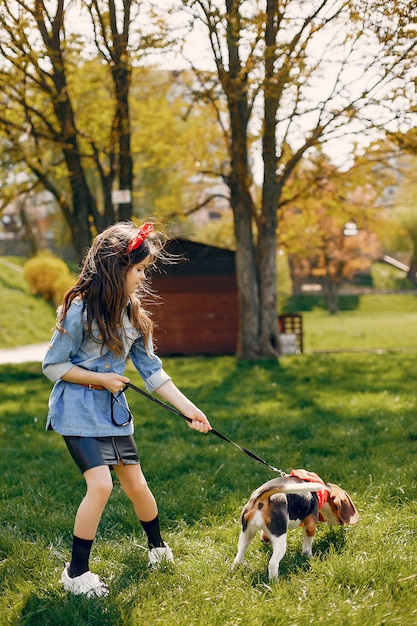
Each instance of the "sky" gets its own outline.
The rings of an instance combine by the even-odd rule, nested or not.
[[[340,33],[340,42],[336,42],[337,32],[329,31],[327,39],[321,35],[311,52],[320,62],[329,52],[330,47],[334,46],[331,53],[333,57],[328,63],[325,73],[321,79],[317,79],[307,94],[311,101],[316,103],[316,111],[312,110],[311,114],[303,116],[298,130],[299,138],[293,132],[293,142],[303,142],[306,134],[315,122],[317,112],[317,108],[326,97],[338,71],[337,59],[335,55],[342,54],[345,32]],[[171,53],[167,55],[160,52],[156,55],[148,57],[148,61],[153,62],[162,69],[185,69],[189,67],[187,59],[200,68],[215,70],[213,58],[209,46],[206,30],[201,27],[197,23],[192,31],[187,36],[183,55]],[[359,125],[352,124],[352,133],[348,133],[326,143],[325,151],[337,166],[345,170],[352,164],[353,144],[359,145],[363,150],[372,140],[377,138],[377,134],[366,134],[360,131]],[[350,89],[360,93],[373,77],[364,63],[364,54],[370,51],[363,50],[352,56],[347,67],[344,71],[344,81],[350,84]],[[75,4],[70,3],[71,28],[83,33],[88,32],[88,21],[82,17]],[[169,17],[171,26],[176,26],[180,33],[183,18],[178,14]],[[379,107],[375,105],[373,115],[377,117],[383,114]],[[337,107],[342,100],[335,99],[331,106]],[[403,127],[403,131],[408,129]]]

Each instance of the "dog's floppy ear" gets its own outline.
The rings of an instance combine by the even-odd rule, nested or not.
[[[341,524],[354,525],[359,521],[359,515],[348,493],[335,484],[327,483],[330,488],[329,499],[329,503],[333,512],[337,517]]]

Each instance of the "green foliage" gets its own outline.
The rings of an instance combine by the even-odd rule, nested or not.
[[[411,289],[413,286],[402,271],[396,268],[390,266],[384,263],[374,263],[371,269],[372,283],[375,289],[381,289],[396,290],[407,289]]]
[[[68,273],[64,273],[58,277],[53,286],[54,290],[53,300],[54,304],[59,305],[62,301],[65,294],[69,289],[73,287],[76,281],[75,276],[71,275],[68,270]]]
[[[319,526],[310,562],[300,556],[302,529],[291,531],[278,582],[271,586],[266,575],[271,549],[255,538],[247,552],[247,567],[232,571],[231,565],[236,552],[240,510],[253,488],[272,477],[270,471],[223,440],[191,431],[183,421],[130,391],[129,401],[136,418],[136,436],[145,473],[158,502],[164,537],[174,549],[176,563],[164,571],[150,573],[147,568],[146,539],[126,498],[117,482],[104,514],[92,553],[91,568],[111,585],[108,599],[89,600],[65,594],[59,580],[65,561],[69,560],[73,518],[84,491],[84,484],[59,435],[43,431],[50,384],[41,374],[39,365],[0,366],[0,430],[2,490],[0,505],[0,608],[2,624],[136,626],[184,624],[188,626],[234,626],[244,624],[280,626],[336,623],[353,626],[395,625],[411,626],[416,620],[415,523],[417,497],[415,467],[416,442],[415,397],[410,394],[410,372],[416,368],[416,353],[400,354],[303,355],[258,363],[240,362],[232,357],[165,359],[165,366],[184,391],[206,411],[214,427],[285,471],[298,466],[315,471],[325,479],[342,485],[351,495],[362,518],[355,528]],[[129,366],[129,377],[138,377]]]
[[[319,153],[304,164],[285,187],[284,203],[280,211],[280,220],[279,241],[286,251],[291,261],[294,280],[299,282],[311,275],[316,276],[317,280],[326,283],[328,289],[334,289],[344,281],[349,280],[359,271],[367,270],[373,258],[380,256],[380,251],[373,236],[381,217],[365,195],[365,191],[360,187],[362,171],[357,165],[346,172],[339,171],[331,164],[328,158]],[[345,224],[349,222],[355,223],[357,230],[355,236],[345,236]]]
[[[191,73],[183,72],[179,73],[150,69],[136,68],[133,75],[131,108],[132,122],[132,149],[135,156],[135,178],[134,193],[135,213],[141,216],[152,213],[157,215],[159,219],[166,218],[180,222],[201,203],[201,199],[210,194],[210,187],[218,184],[216,175],[208,173],[217,171],[225,158],[225,147],[213,111],[201,102],[190,103],[188,96],[195,78]],[[218,206],[215,201],[206,206]],[[204,119],[204,131],[202,134],[202,119]]]
[[[47,302],[60,303],[65,292],[76,283],[75,277],[71,275],[68,266],[64,261],[49,253],[41,253],[26,262],[24,268],[24,276],[33,294],[42,296]]]
[[[212,220],[198,228],[198,232],[190,235],[190,239],[204,244],[228,249],[232,250],[236,250],[236,241],[234,231],[233,218],[230,211],[225,211],[220,214],[219,219]],[[190,224],[190,230],[193,231],[192,224]]]

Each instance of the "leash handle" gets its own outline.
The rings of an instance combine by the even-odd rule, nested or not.
[[[260,457],[246,448],[242,447],[217,430],[213,428],[208,432],[231,444],[248,456],[256,460],[267,467],[274,472],[278,473],[282,476],[286,476],[287,474],[281,470],[276,468],[268,463]],[[122,391],[128,387],[155,403],[185,420],[192,423],[192,419],[186,416],[175,408],[161,401],[150,394],[129,382],[127,383]]]

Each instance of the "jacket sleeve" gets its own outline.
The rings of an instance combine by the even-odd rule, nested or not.
[[[171,380],[171,378],[163,369],[161,360],[154,352],[151,338],[149,342],[148,353],[145,349],[143,336],[140,336],[133,344],[129,355],[137,371],[144,381],[147,391],[152,392],[169,380]]]
[[[74,364],[71,357],[77,353],[83,339],[82,308],[82,303],[77,303],[73,302],[68,311],[61,330],[56,329],[53,335],[42,364],[43,372],[48,379],[55,382],[63,376],[72,368]]]

